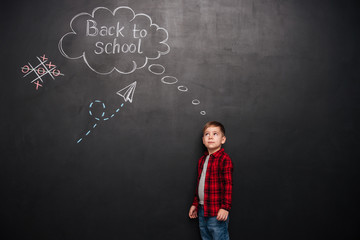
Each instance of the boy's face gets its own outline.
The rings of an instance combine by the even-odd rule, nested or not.
[[[222,144],[224,144],[226,140],[226,138],[221,131],[220,127],[213,126],[209,126],[204,132],[203,138],[202,139],[204,144],[208,150],[209,154],[211,154],[221,149]]]

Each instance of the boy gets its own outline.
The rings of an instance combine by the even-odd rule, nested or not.
[[[203,240],[229,240],[228,225],[229,219],[228,215],[231,207],[232,185],[232,179],[233,165],[231,160],[222,147],[226,140],[224,127],[221,123],[214,121],[205,124],[203,131],[203,135],[202,139],[203,143],[207,149],[207,152],[199,159],[198,166],[198,174],[196,191],[192,206],[189,211],[189,216],[191,219],[199,217],[199,223],[200,233]]]

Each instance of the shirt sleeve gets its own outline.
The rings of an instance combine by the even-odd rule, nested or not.
[[[225,154],[224,158],[221,171],[222,172],[221,176],[221,180],[223,185],[223,195],[221,203],[221,208],[230,211],[231,207],[232,199],[232,193],[233,181],[232,177],[233,169],[233,165],[231,159],[226,155]]]
[[[194,199],[192,205],[193,205],[197,208],[198,208],[199,202],[199,200],[197,194],[195,194]]]

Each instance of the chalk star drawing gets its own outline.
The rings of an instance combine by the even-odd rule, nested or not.
[[[106,121],[114,117],[116,113],[118,113],[120,110],[124,105],[124,103],[122,103],[120,107],[116,109],[116,111],[110,115],[106,115],[106,106],[103,102],[99,100],[94,100],[96,101],[91,102],[89,106],[89,114],[96,122],[92,127],[91,129],[86,132],[85,137],[88,136],[95,127],[97,127],[101,120],[102,121]],[[124,99],[125,103],[128,102],[132,103],[135,90],[137,82],[136,81],[131,84],[120,90],[116,93]],[[99,104],[102,108],[102,112],[99,117],[95,115],[92,110],[95,104]],[[84,137],[78,140],[77,143],[80,143],[83,139]]]
[[[37,57],[37,58],[40,63],[34,67],[28,61],[28,64],[23,66],[21,69],[22,73],[24,73],[23,77],[27,77],[29,74],[33,73],[35,74],[35,78],[31,81],[31,83],[36,85],[35,87],[38,91],[39,87],[43,87],[44,81],[43,77],[47,75],[49,75],[54,81],[56,76],[57,77],[61,75],[61,76],[65,76],[57,68],[56,64],[55,66],[50,60],[48,63],[48,58],[47,58],[44,53],[43,56]]]

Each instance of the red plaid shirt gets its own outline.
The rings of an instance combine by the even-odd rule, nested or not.
[[[223,147],[220,150],[210,155],[205,179],[204,196],[204,217],[210,217],[217,216],[219,209],[224,209],[228,211],[231,209],[232,195],[232,186],[233,184],[232,179],[233,165],[231,160],[229,156],[225,153]],[[199,159],[198,166],[198,172],[197,185],[193,205],[198,208],[199,204],[198,189],[199,182],[206,157],[208,154],[207,152]]]

